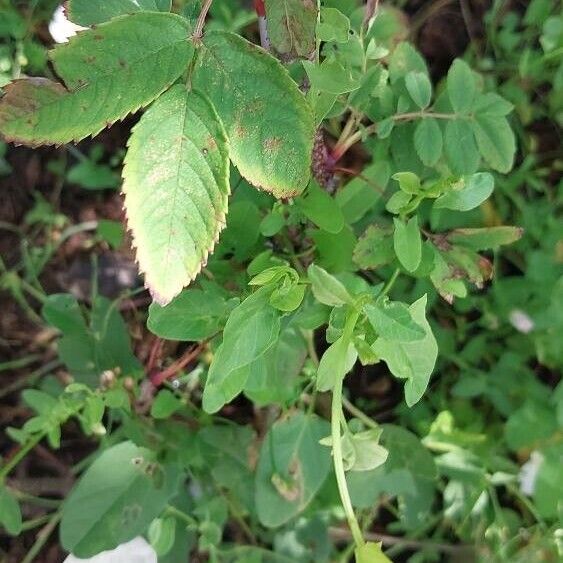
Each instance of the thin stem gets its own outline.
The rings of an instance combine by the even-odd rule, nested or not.
[[[42,433],[33,437],[24,445],[20,448],[17,452],[0,470],[0,483],[2,483],[9,474],[19,463],[41,440],[45,435]]]
[[[354,145],[366,137],[376,133],[378,124],[375,123],[357,131],[345,139],[338,141],[333,150],[332,157],[337,161]],[[436,119],[458,119],[461,117],[456,114],[438,113],[419,111],[421,112],[410,112],[401,114],[397,114],[390,117],[395,121],[409,121],[415,119],[435,118]]]
[[[387,282],[381,292],[380,296],[382,297],[388,295],[395,283],[400,273],[400,269],[396,268],[391,277]]]
[[[62,509],[61,509],[52,515],[50,520],[41,531],[38,532],[36,541],[23,560],[22,563],[32,563],[43,547],[55,529],[62,517]]]
[[[379,429],[379,426],[376,421],[375,421],[365,413],[353,404],[350,400],[343,396],[342,398],[342,402],[345,409],[356,418],[363,422],[365,426],[375,429]]]
[[[346,516],[355,544],[359,548],[365,544],[361,530],[353,509],[347,485],[342,454],[342,441],[340,425],[342,414],[342,398],[343,378],[339,378],[333,389],[331,415],[331,428],[333,457],[333,461],[339,493]]]
[[[203,36],[203,29],[207,15],[213,1],[214,0],[205,0],[205,2],[203,5],[196,24],[193,35],[194,41],[195,39],[197,43]]]
[[[180,520],[185,522],[190,526],[197,528],[199,524],[196,519],[192,517],[184,512],[171,505],[168,505],[165,511],[167,515],[173,516]]]

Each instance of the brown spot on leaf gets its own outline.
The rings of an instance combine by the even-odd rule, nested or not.
[[[281,146],[282,142],[281,138],[277,137],[270,137],[272,138],[265,139],[263,143],[264,150],[267,152],[275,152],[279,150]]]

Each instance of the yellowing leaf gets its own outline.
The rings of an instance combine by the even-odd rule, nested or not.
[[[0,132],[9,140],[34,146],[44,144],[58,145],[80,140],[89,135],[94,135],[107,126],[144,106],[157,97],[182,74],[193,53],[193,48],[188,39],[188,25],[185,20],[173,14],[141,12],[124,18],[119,18],[79,34],[68,43],[55,49],[52,54],[53,64],[67,87],[44,78],[17,80],[6,87],[5,94],[0,103]]]
[[[204,39],[193,80],[194,86],[207,93],[224,123],[229,140],[231,159],[246,179],[277,197],[289,197],[299,194],[309,182],[314,131],[313,113],[307,101],[281,64],[265,51],[234,34],[223,32],[209,32]]]
[[[123,188],[129,227],[132,231],[140,268],[145,274],[145,281],[155,300],[162,305],[167,304],[196,276],[213,248],[224,225],[229,191],[229,171],[227,143],[223,127],[209,102],[195,91],[188,92],[184,86],[178,85],[168,91],[147,111],[134,129],[125,161]]]

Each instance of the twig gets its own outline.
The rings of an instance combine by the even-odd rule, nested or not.
[[[197,358],[208,342],[208,339],[198,345],[187,350],[181,358],[162,371],[151,376],[151,381],[154,386],[158,387],[164,383],[168,379],[174,376],[187,365],[196,358]]]
[[[203,5],[196,24],[193,35],[193,38],[196,42],[201,40],[203,36],[203,29],[207,15],[213,1],[214,0],[205,0],[204,6]]]
[[[62,509],[53,514],[49,522],[38,532],[36,541],[35,542],[21,563],[31,563],[39,553],[57,526],[62,517]]]
[[[418,549],[433,549],[444,553],[457,554],[464,552],[470,553],[474,550],[473,546],[465,544],[457,545],[453,545],[441,543],[412,540],[380,533],[369,532],[364,534],[364,538],[369,541],[378,542],[383,542],[384,545],[400,545],[407,548]],[[336,540],[348,541],[352,538],[352,534],[349,530],[341,528],[331,527],[329,531],[330,536]]]

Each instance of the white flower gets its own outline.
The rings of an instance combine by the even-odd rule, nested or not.
[[[150,544],[142,537],[138,537],[128,542],[120,545],[113,550],[108,551],[104,551],[89,559],[80,559],[71,554],[65,559],[64,563],[152,563],[157,563],[157,557],[156,553]]]

